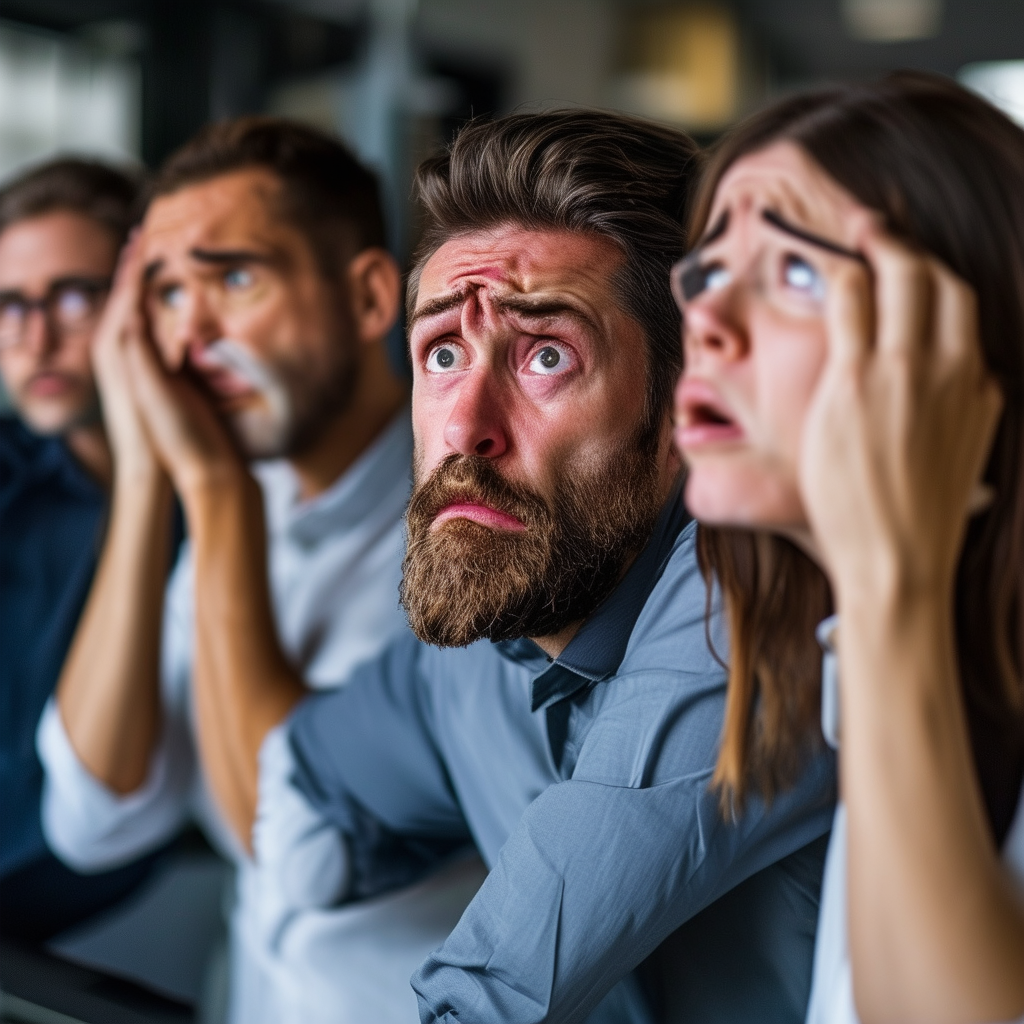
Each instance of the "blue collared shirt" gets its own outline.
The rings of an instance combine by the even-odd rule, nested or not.
[[[797,784],[767,807],[753,798],[737,822],[724,820],[710,784],[722,726],[726,673],[707,640],[705,586],[695,558],[696,524],[688,523],[677,488],[647,545],[613,594],[588,620],[554,662],[529,640],[446,649],[431,648],[409,635],[357,670],[346,689],[309,698],[294,712],[289,729],[297,789],[346,839],[345,899],[368,896],[413,880],[447,851],[471,838],[491,871],[450,937],[413,976],[422,1021],[583,1021],[646,1021],[651,1011],[632,972],[671,934],[682,952],[659,996],[677,1014],[703,1020],[801,1020],[806,1006],[820,875],[835,798],[835,760],[826,752],[809,762]]]
[[[60,439],[36,436],[11,416],[0,417],[0,802],[0,877],[47,854],[40,821],[42,770],[35,749],[35,731],[41,712],[56,684],[93,577],[107,508],[107,494],[87,475]]]

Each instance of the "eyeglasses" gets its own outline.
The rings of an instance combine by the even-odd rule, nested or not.
[[[695,250],[674,265],[670,273],[671,288],[678,307],[685,314],[687,306],[704,296],[722,291],[735,282],[744,281],[754,294],[779,311],[796,316],[815,316],[823,314],[828,281],[839,260],[854,260],[866,265],[867,261],[862,253],[847,248],[789,223],[775,211],[766,208],[760,215],[761,226],[752,244],[753,254],[739,266],[724,245],[715,245],[726,234],[730,214],[725,211]]]
[[[40,310],[48,325],[63,338],[88,330],[96,321],[111,283],[111,278],[73,277],[58,280],[52,283],[44,296],[33,299],[18,291],[0,291],[0,349],[12,348],[23,343],[32,310]]]

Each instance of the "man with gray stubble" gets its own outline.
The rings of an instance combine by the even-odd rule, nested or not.
[[[194,814],[216,846],[239,866],[238,897],[232,924],[231,1018],[245,1024],[283,1019],[287,979],[279,980],[277,960],[253,944],[259,917],[249,846],[257,789],[257,753],[265,736],[309,690],[336,684],[405,628],[397,597],[412,448],[407,384],[391,370],[384,342],[397,316],[401,276],[386,248],[376,180],[338,141],[297,123],[271,118],[247,118],[210,126],[172,157],[156,177],[140,232],[127,249],[96,336],[94,358],[114,459],[112,514],[97,576],[55,695],[42,718],[37,741],[48,776],[42,816],[50,844],[69,865],[94,872],[152,851]],[[400,1019],[413,1005],[404,981],[411,969],[394,943],[378,942],[372,964],[355,977],[383,991],[377,1022]],[[480,878],[472,865],[444,891],[448,901],[405,933],[417,959],[453,925]],[[169,549],[164,536],[174,493],[187,519],[188,541],[165,589]],[[375,940],[372,920],[361,935],[363,953]],[[389,970],[402,978],[389,990]]]

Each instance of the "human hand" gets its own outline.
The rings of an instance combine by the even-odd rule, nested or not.
[[[860,244],[871,269],[851,263],[831,285],[827,303],[829,355],[803,428],[800,462],[800,489],[816,543],[832,581],[840,611],[845,601],[866,601],[877,607],[887,600],[926,595],[949,601],[969,515],[977,509],[980,482],[1002,407],[1000,391],[984,365],[980,343],[976,298],[972,289],[937,260],[886,236],[873,220],[865,217]]]
[[[102,406],[105,429],[114,454],[115,472],[118,478],[137,482],[141,479],[158,480],[165,478],[136,403],[126,355],[130,339],[146,336],[148,329],[142,306],[143,278],[143,256],[138,237],[134,235],[122,250],[110,294],[92,340],[91,359]]]
[[[209,400],[184,372],[171,373],[165,368],[149,336],[135,335],[129,339],[126,348],[126,358],[136,402],[158,458],[168,473],[186,508],[212,485],[245,479],[247,475],[244,463],[233,441]]]

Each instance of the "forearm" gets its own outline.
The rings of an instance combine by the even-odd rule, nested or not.
[[[124,474],[116,476],[109,529],[93,586],[58,684],[57,701],[63,724],[77,756],[96,778],[118,793],[129,793],[143,784],[160,727],[159,660],[163,597],[170,555],[171,489],[162,473]]]
[[[1024,910],[999,860],[988,828],[963,714],[950,606],[929,595],[902,595],[891,601],[841,602],[840,658],[843,687],[842,781],[849,826],[849,902],[850,944],[857,1006],[864,1022],[888,1020],[966,1021],[1011,1019],[1024,1011]]]
[[[305,692],[302,682],[287,661],[278,641],[272,609],[266,560],[266,539],[261,495],[253,479],[242,470],[196,490],[185,500],[195,553],[196,635],[195,677],[200,745],[205,770],[219,803],[243,844],[249,848],[256,809],[259,750],[268,731],[282,721]]]

